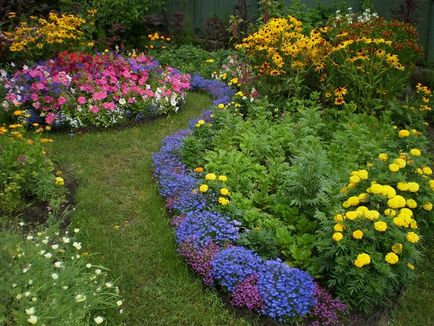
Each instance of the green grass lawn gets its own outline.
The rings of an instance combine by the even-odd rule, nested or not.
[[[78,179],[79,185],[76,197],[78,205],[73,215],[74,225],[82,229],[82,240],[90,253],[98,253],[93,258],[95,263],[99,263],[109,268],[113,277],[120,277],[119,284],[126,303],[124,314],[111,324],[116,325],[244,325],[260,323],[258,319],[246,321],[237,316],[223,304],[215,291],[204,289],[198,278],[191,273],[185,263],[176,253],[173,230],[169,227],[169,219],[164,208],[164,203],[152,178],[152,154],[158,150],[164,137],[187,126],[187,122],[198,115],[210,102],[209,97],[198,94],[189,94],[184,110],[176,115],[161,118],[145,124],[126,129],[94,132],[70,136],[66,134],[55,134],[51,152],[52,156]],[[398,306],[381,325],[417,326],[434,325],[434,285],[433,281],[434,237],[428,240],[427,255],[419,269],[420,273],[416,281],[407,289]]]
[[[198,116],[201,111],[211,103],[208,96],[197,94],[189,94],[184,110],[176,115],[161,118],[142,125],[122,130],[94,132],[72,136],[65,134],[54,135],[54,142],[50,152],[62,166],[73,172],[79,183],[76,197],[78,205],[73,215],[73,224],[82,229],[82,240],[90,253],[98,253],[93,260],[110,269],[112,277],[121,277],[119,282],[122,293],[125,297],[125,313],[112,324],[117,325],[244,325],[248,323],[234,316],[233,312],[227,309],[215,291],[204,290],[199,279],[192,274],[185,263],[176,253],[174,234],[169,225],[169,218],[165,211],[163,202],[152,177],[152,154],[158,150],[164,137],[180,129],[186,128],[189,120]]]

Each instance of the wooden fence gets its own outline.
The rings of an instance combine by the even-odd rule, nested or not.
[[[230,15],[238,14],[244,10],[249,21],[254,21],[258,16],[258,6],[256,0],[245,0],[246,8],[239,8],[240,0],[167,0],[168,4],[167,11],[169,17],[173,16],[176,12],[182,14],[185,26],[190,32],[199,35],[205,35],[211,28],[217,33],[223,33],[216,26],[216,22],[227,25]],[[415,15],[414,15],[416,23],[420,36],[420,40],[425,50],[426,59],[434,64],[434,0],[414,0],[417,6]],[[381,16],[385,18],[392,18],[393,12],[406,0],[373,0],[375,11]],[[335,1],[331,0],[303,0],[304,4],[308,7],[314,7],[319,3],[323,6],[332,6]],[[348,7],[352,7],[355,12],[360,10],[362,1],[358,0],[347,0]],[[289,4],[292,0],[285,0],[285,4]]]

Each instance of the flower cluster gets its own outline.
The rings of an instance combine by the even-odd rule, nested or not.
[[[50,12],[47,18],[31,16],[30,20],[21,22],[17,28],[13,31],[4,33],[10,43],[10,51],[14,53],[19,53],[25,55],[26,59],[43,57],[42,54],[50,56],[55,55],[56,52],[63,50],[74,50],[91,48],[94,44],[86,34],[87,24],[94,24],[89,16],[90,21],[86,21],[86,19],[69,14],[58,14],[54,12]]]
[[[150,50],[159,49],[165,49],[167,45],[171,40],[171,38],[160,33],[156,32],[155,33],[147,35],[148,42],[145,46],[145,48]]]
[[[185,92],[190,86],[190,76],[179,72],[172,68],[163,68],[155,61],[141,54],[133,58],[127,58],[115,53],[107,53],[91,55],[78,52],[72,53],[63,52],[59,54],[57,58],[30,67],[25,66],[11,77],[3,79],[7,93],[6,100],[3,104],[4,111],[12,112],[16,109],[20,109],[24,113],[18,116],[18,120],[24,123],[43,123],[57,126],[66,125],[72,128],[78,128],[91,125],[107,127],[127,119],[133,119],[140,120],[147,116],[153,116],[170,112],[177,112],[184,100]]]
[[[315,294],[316,304],[312,312],[312,316],[315,320],[310,326],[328,326],[337,324],[339,320],[339,315],[345,312],[348,307],[339,300],[334,298],[323,288],[319,285],[315,283]]]
[[[12,231],[2,231],[0,243],[0,251],[5,254],[4,259],[10,264],[5,276],[9,285],[6,289],[2,283],[2,288],[6,290],[2,295],[12,302],[14,309],[10,311],[5,311],[18,325],[33,324],[48,324],[53,320],[67,324],[76,325],[91,317],[98,325],[108,318],[104,317],[107,309],[118,308],[122,313],[123,302],[119,294],[119,289],[114,282],[110,281],[107,271],[104,267],[90,263],[82,244],[78,239],[80,229],[76,228],[71,231],[60,232],[57,226],[50,226],[49,228],[38,232],[28,234],[23,238],[22,234]],[[25,227],[24,223],[20,221],[20,226]]]
[[[231,300],[235,306],[258,311],[267,316],[279,320],[307,315],[315,303],[313,279],[306,273],[291,267],[280,261],[265,261],[252,251],[233,244],[239,237],[239,223],[220,213],[210,210],[214,206],[207,194],[214,185],[220,197],[220,204],[226,203],[229,190],[224,184],[227,180],[226,176],[212,173],[204,173],[203,167],[197,167],[194,171],[190,171],[181,163],[180,151],[184,138],[192,132],[184,129],[166,138],[160,151],[153,156],[154,166],[154,175],[160,186],[160,194],[166,198],[166,205],[176,216],[172,224],[176,229],[176,237],[179,247],[178,252],[184,256],[187,262],[203,279],[205,285],[217,284],[225,288],[231,296]],[[216,98],[217,106],[229,101],[233,93],[226,84],[219,81],[207,81],[198,76],[193,76],[192,85],[209,92]],[[202,128],[213,116],[206,111],[203,116],[190,122],[190,128],[197,130]]]
[[[213,103],[215,106],[221,103],[225,104],[229,102],[235,92],[234,90],[230,88],[227,84],[219,80],[212,80],[206,79],[196,74],[192,76],[191,82],[191,86],[193,90],[199,90],[204,91],[208,93],[215,99]]]

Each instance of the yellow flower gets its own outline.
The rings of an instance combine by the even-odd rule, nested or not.
[[[407,189],[411,192],[417,192],[419,189],[420,188],[418,183],[414,182],[409,182],[408,185],[409,189]]]
[[[63,186],[64,184],[64,179],[60,177],[56,177],[55,180],[55,185],[58,186]]]
[[[388,208],[388,210],[387,208],[384,212],[384,214],[387,216],[392,217],[396,216],[396,211],[393,209]]]
[[[215,60],[211,58],[212,59],[207,59],[206,62],[209,63],[213,63]]]
[[[422,170],[425,175],[432,175],[432,169],[429,167],[423,167]]]
[[[352,234],[353,238],[358,239],[362,239],[362,238],[364,234],[361,230],[354,230]]]
[[[371,259],[369,255],[365,253],[360,253],[362,254],[359,254],[354,262],[354,265],[359,268],[360,268],[371,263]]]
[[[380,214],[378,211],[374,210],[369,210],[364,214],[366,218],[370,220],[374,220],[379,218]]]
[[[390,199],[389,199],[387,203],[390,208],[395,208],[393,209],[401,208],[406,206],[406,202],[405,198],[399,195],[396,195],[396,196]]]
[[[344,229],[344,225],[340,223],[336,223],[338,224],[335,224],[333,230],[334,228],[334,231],[338,232],[342,232]]]
[[[395,164],[397,163],[393,163],[389,165],[389,170],[392,172],[398,172],[399,170],[399,165]]]
[[[391,248],[393,252],[397,254],[401,254],[403,249],[403,245],[400,243],[396,243],[394,244],[393,244]]]
[[[209,173],[205,175],[205,179],[209,181],[212,181],[216,180],[217,177],[216,176],[214,173]]]
[[[229,195],[230,192],[229,191],[227,188],[221,188],[220,190],[220,194],[225,196]]]
[[[338,242],[339,241],[343,239],[343,234],[340,232],[335,232],[332,237],[333,240]]]
[[[379,159],[383,161],[387,161],[388,157],[388,154],[386,153],[380,153],[378,156]]]
[[[397,187],[399,190],[404,191],[408,191],[409,189],[408,183],[404,182],[398,182]]]
[[[399,168],[404,168],[406,166],[406,162],[405,160],[401,158],[398,158],[394,160],[393,163],[399,166]]]
[[[376,230],[380,232],[385,232],[387,229],[387,223],[382,221],[377,221],[379,222],[375,222],[374,225],[375,230]]]
[[[419,156],[421,155],[421,151],[419,149],[415,148],[414,148],[410,150],[410,154],[413,156]]]
[[[388,252],[390,253],[386,254],[385,259],[387,263],[392,264],[397,264],[399,261],[399,257],[393,252]]]
[[[349,205],[350,206],[355,206],[359,205],[360,201],[358,197],[359,196],[350,196],[352,197],[348,198],[347,202]]]
[[[405,130],[400,130],[399,132],[399,136],[400,138],[404,138],[410,136],[410,132],[408,130],[404,129]]]
[[[226,182],[227,181],[227,177],[223,175],[220,175],[218,178],[218,180],[222,182]]]
[[[224,109],[225,107],[226,106],[222,103],[221,103],[217,105],[217,108],[220,109]]]
[[[202,167],[197,167],[193,170],[197,173],[202,173],[204,171]]]
[[[429,186],[433,191],[434,189],[434,180],[429,180],[428,184],[429,182]]]
[[[197,124],[200,126],[205,124],[205,121],[203,120],[199,120],[198,119]]]
[[[433,204],[429,202],[427,202],[423,204],[423,208],[427,211],[431,211],[433,206]]]
[[[209,188],[208,185],[204,184],[203,184],[199,187],[199,191],[203,193],[207,192]]]
[[[413,264],[409,263],[407,263],[407,267],[412,270],[414,270],[415,266]]]
[[[411,199],[407,199],[406,204],[408,207],[413,209],[417,207],[417,202],[415,200]]]
[[[219,197],[218,201],[221,205],[225,206],[229,204],[229,200],[223,197]]]
[[[349,182],[352,183],[356,184],[360,182],[361,180],[359,176],[355,175],[354,175],[349,178]]]
[[[345,217],[350,220],[352,220],[356,219],[359,215],[357,211],[349,211],[345,213]]]
[[[342,215],[343,214],[337,214],[334,218],[335,221],[338,222],[342,222],[344,219]]]
[[[412,243],[416,243],[418,242],[420,238],[419,237],[416,233],[412,232],[408,232],[406,237],[408,241]]]

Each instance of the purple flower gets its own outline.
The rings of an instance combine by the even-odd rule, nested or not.
[[[232,305],[238,308],[246,308],[250,310],[255,310],[260,311],[264,303],[259,292],[258,283],[258,274],[254,274],[247,276],[244,280],[237,284],[234,290],[231,295],[231,301]]]
[[[338,299],[333,298],[326,290],[317,284],[315,284],[315,293],[316,303],[311,314],[314,319],[311,325],[326,326],[332,325],[336,324],[339,320],[339,315],[346,311],[347,306]]]

